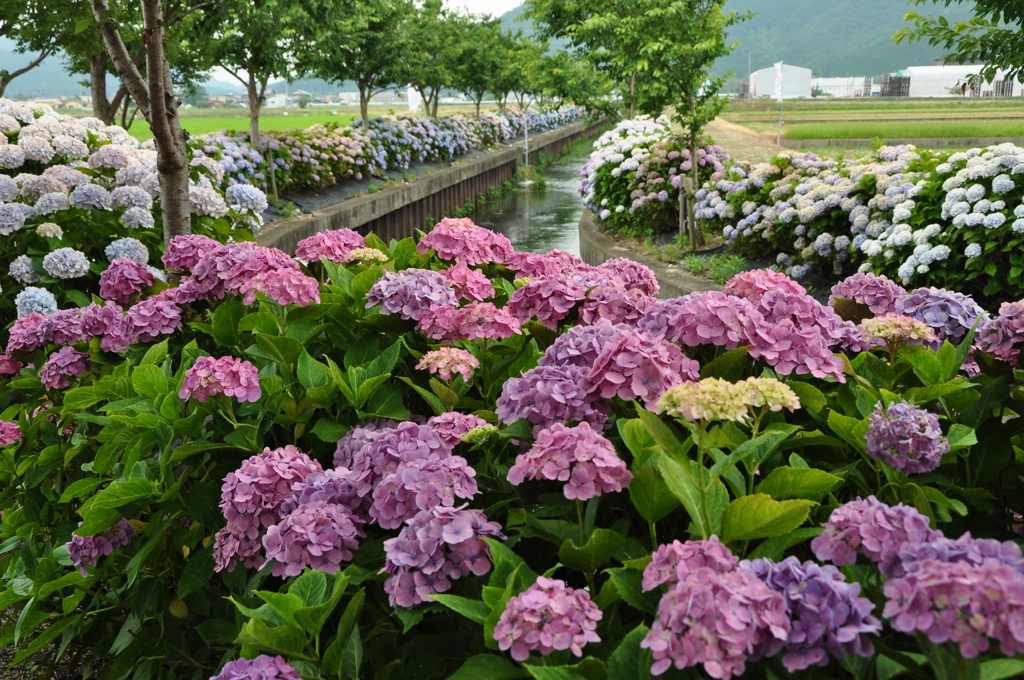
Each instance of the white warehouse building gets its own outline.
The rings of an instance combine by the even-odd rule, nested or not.
[[[783,64],[783,99],[804,98],[811,97],[812,91],[811,87],[812,75],[811,69],[787,64]],[[773,66],[750,73],[750,96],[754,98],[764,97],[775,98],[776,68]]]
[[[898,76],[909,77],[909,97],[922,97],[926,98],[959,96],[960,92],[955,89],[970,81],[971,77],[977,75],[983,65],[938,65],[936,66],[911,66],[897,73]],[[994,82],[978,82],[974,87],[968,86],[964,97],[998,97],[1021,96],[1024,92],[1024,87],[1016,80],[1005,78],[1005,72],[999,72]]]
[[[814,92],[821,96],[827,96],[845,98],[871,96],[872,85],[870,79],[865,85],[865,77],[816,77],[812,79],[812,87]]]

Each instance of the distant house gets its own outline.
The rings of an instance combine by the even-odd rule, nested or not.
[[[800,98],[806,98],[812,96],[812,70],[805,68],[784,63],[782,67],[783,77],[783,98],[787,99]],[[776,70],[774,66],[750,73],[750,96],[755,98],[766,97],[775,98]]]
[[[274,93],[265,97],[264,103],[264,107],[269,108],[283,108],[289,105],[289,100],[290,98],[283,94]]]
[[[865,83],[865,78],[857,75],[852,77],[816,77],[812,79],[812,91],[815,96],[825,96],[849,98],[854,97],[870,96],[870,81],[866,88]]]
[[[1008,97],[1024,95],[1024,87],[1013,78],[1006,77],[1005,72],[999,71],[994,82],[984,82],[976,77],[983,65],[977,64],[971,65],[952,65],[912,66],[901,71],[900,75],[910,78],[909,96],[926,98],[958,96],[971,97]]]

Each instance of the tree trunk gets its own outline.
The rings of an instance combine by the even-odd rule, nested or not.
[[[367,85],[363,83],[358,83],[360,102],[360,112],[363,123],[364,130],[367,130],[369,125],[368,116],[368,106],[369,102],[368,89]]]
[[[108,57],[107,53],[86,54],[90,69],[90,81],[94,116],[108,125],[114,120],[115,112],[111,108],[106,89],[106,80]]]
[[[262,103],[260,94],[257,89],[255,76],[250,70],[248,74],[247,91],[249,102],[250,143],[254,149],[260,149],[259,118]]]
[[[476,118],[480,119],[481,113],[480,109],[481,109],[482,96],[475,100]]]
[[[40,52],[37,58],[24,67],[11,72],[4,70],[0,70],[0,97],[2,97],[7,87],[12,80],[22,75],[38,66],[50,53],[53,48],[46,48]]]
[[[636,71],[634,70],[631,76],[629,89],[630,99],[629,105],[628,118],[632,119],[634,115],[635,103],[635,93]]]

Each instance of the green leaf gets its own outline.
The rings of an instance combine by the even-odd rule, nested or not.
[[[780,430],[769,430],[755,438],[743,442],[732,451],[730,455],[721,457],[710,470],[709,483],[714,481],[727,472],[734,466],[752,456],[756,459],[754,465],[749,467],[758,468],[763,461],[767,460],[782,443],[786,439],[791,435],[792,431]],[[738,478],[741,482],[743,478]]]
[[[603,573],[608,574],[622,600],[634,608],[652,615],[656,613],[660,597],[660,593],[656,591],[644,592],[642,587],[643,573],[634,569],[616,568],[607,570]]]
[[[411,417],[409,410],[403,405],[403,393],[401,387],[394,383],[386,383],[377,388],[370,397],[365,406],[367,413],[378,417],[399,420],[407,420]]]
[[[859,451],[863,453],[866,449],[866,444],[865,437],[869,427],[869,419],[858,420],[838,413],[835,411],[830,411],[828,419],[828,424],[835,434]]]
[[[954,393],[963,390],[972,388],[974,385],[967,381],[963,380],[961,381],[954,381],[923,387],[912,388],[903,393],[903,399],[913,404],[924,404]]]
[[[281,331],[277,320],[274,315],[268,312],[259,312],[252,314],[247,314],[239,321],[238,326],[239,331],[244,332],[257,332],[269,335],[278,335]]]
[[[550,666],[536,666],[524,664],[523,668],[536,680],[586,680],[585,677],[573,671],[566,667]]]
[[[952,424],[947,435],[947,439],[950,445],[950,452],[955,451],[972,446],[978,443],[977,435],[974,429],[959,423]]]
[[[271,591],[256,591],[255,595],[264,601],[288,623],[297,627],[301,627],[294,617],[295,612],[306,606],[301,597],[292,593],[282,593]]]
[[[397,363],[401,348],[401,342],[395,342],[376,357],[367,368],[367,376],[370,378],[392,373],[394,368]]]
[[[721,541],[727,544],[737,541],[780,536],[799,528],[807,518],[811,508],[817,503],[801,499],[782,501],[776,501],[766,494],[760,493],[736,499],[726,508],[722,518],[722,526]]]
[[[628,633],[608,659],[607,672],[607,680],[648,680],[652,678],[650,670],[653,663],[653,657],[649,650],[641,648],[640,644],[650,629],[642,623]]]
[[[248,646],[263,651],[287,656],[292,655],[301,655],[305,651],[306,635],[298,628],[289,625],[272,627],[258,619],[250,619],[243,626],[236,640],[236,644]]]
[[[449,676],[448,680],[514,680],[519,678],[530,677],[528,673],[513,664],[503,657],[489,654],[482,654],[468,658],[456,672]]]
[[[91,536],[107,530],[114,526],[122,517],[121,512],[117,509],[101,509],[91,508],[82,514],[83,518],[83,523],[75,531],[76,534],[83,537]]]
[[[299,357],[304,351],[302,344],[297,340],[293,338],[284,336],[267,335],[260,333],[255,335],[256,342],[274,358],[281,363],[285,364],[290,367],[295,365]]]
[[[433,594],[428,599],[433,600],[477,623],[484,624],[486,620],[491,612],[491,608],[484,602],[454,595],[440,594]]]
[[[64,394],[63,405],[64,410],[79,410],[89,408],[104,399],[104,395],[94,386],[81,387],[70,390]]]
[[[626,541],[621,534],[607,529],[599,528],[594,530],[586,544],[582,547],[578,547],[574,541],[568,540],[564,542],[558,553],[559,561],[569,568],[588,574],[592,574],[611,559]]]
[[[714,532],[710,526],[706,526],[706,522],[702,512],[702,505],[701,494],[690,472],[684,469],[682,465],[666,455],[659,455],[656,459],[657,468],[669,490],[681,501],[697,531],[703,536],[709,537]]]
[[[664,423],[658,416],[651,412],[638,407],[638,413],[642,422],[663,453],[680,462],[688,459],[689,447],[680,442],[669,426]]]
[[[454,409],[459,400],[459,396],[449,388],[442,383],[432,377],[429,382],[432,392],[438,397],[448,410]]]
[[[1008,678],[1018,678],[1024,676],[1024,660],[1018,659],[1003,658],[981,662],[981,680],[1004,680]]]
[[[321,605],[327,590],[327,578],[324,573],[313,569],[308,569],[289,586],[288,593],[299,597],[305,607]]]
[[[496,599],[491,611],[484,623],[484,638],[485,646],[489,649],[495,650],[499,649],[498,644],[494,637],[494,632],[498,622],[512,596],[521,590],[516,586],[520,572],[524,569],[525,563],[520,562],[509,575],[500,596]],[[492,584],[494,578],[492,573]],[[533,581],[537,580],[535,575]]]
[[[165,340],[152,346],[147,350],[140,363],[141,366],[152,365],[158,365],[162,363],[166,357],[168,352],[168,340]]]
[[[619,418],[616,423],[618,431],[627,447],[633,455],[636,466],[644,465],[653,453],[657,452],[658,446],[640,419],[627,419]]]
[[[349,570],[338,572],[334,577],[333,587],[327,599],[320,604],[311,606],[305,606],[296,611],[294,615],[296,622],[307,631],[318,634],[323,625],[334,612],[345,592],[350,581]],[[360,603],[366,594],[361,590],[355,594],[347,607],[346,612],[358,599]],[[327,585],[331,585],[330,580]]]
[[[195,627],[204,641],[213,644],[232,644],[239,634],[239,629],[238,625],[225,619],[208,619]]]
[[[823,409],[828,403],[826,398],[822,392],[817,388],[807,383],[798,381],[789,381],[787,384],[797,396],[800,402],[801,407],[812,412],[817,412]]]
[[[427,403],[434,411],[435,415],[440,415],[448,411],[447,409],[437,396],[416,384],[410,379],[404,376],[395,376],[400,380],[413,388]]]
[[[364,365],[374,360],[379,355],[379,343],[377,335],[370,333],[362,336],[356,340],[346,352],[343,359],[343,364],[346,369]]]
[[[915,374],[924,382],[926,386],[943,382],[945,378],[945,373],[941,362],[934,352],[920,345],[904,347],[899,353],[898,358],[905,360],[913,366]]]
[[[183,598],[188,595],[199,591],[211,581],[214,575],[214,564],[213,545],[211,544],[196,552],[192,553],[181,574],[178,586],[178,597]]]
[[[992,380],[981,389],[981,397],[964,410],[961,417],[962,423],[977,430],[981,424],[991,417],[995,406],[1006,400],[1010,395],[1009,387],[1004,377],[1000,376]]]
[[[135,391],[141,395],[151,397],[168,393],[169,389],[169,379],[159,367],[154,365],[140,365],[133,370],[132,377],[132,384]]]
[[[212,318],[211,333],[214,339],[220,346],[233,347],[240,345],[241,340],[239,325],[242,319],[246,314],[246,308],[237,298],[230,298],[217,306]]]
[[[704,379],[713,377],[736,382],[746,377],[751,360],[745,345],[726,352],[700,368],[700,377]]]
[[[777,500],[792,498],[806,498],[812,500],[817,500],[827,491],[843,480],[819,469],[804,469],[781,466],[774,469],[756,488],[757,493],[766,494]]]
[[[631,499],[641,517],[650,522],[656,522],[662,519],[678,508],[680,504],[675,495],[671,492],[654,467],[646,465],[635,470],[632,481],[627,488]]]
[[[307,351],[303,350],[298,358],[296,370],[296,375],[301,385],[306,389],[323,387],[329,384],[331,381],[325,366],[316,361]]]
[[[348,642],[345,649],[342,667],[342,677],[355,679],[359,677],[359,672],[363,662],[364,655],[360,629],[356,626],[348,638]]]
[[[748,559],[767,558],[777,561],[782,558],[786,550],[793,546],[817,536],[823,530],[819,527],[799,529],[781,536],[765,540],[753,551],[748,555]]]
[[[310,432],[326,443],[335,443],[339,441],[350,428],[335,422],[327,418],[321,417],[317,421]]]
[[[66,503],[74,499],[80,498],[88,494],[101,485],[107,483],[107,479],[87,477],[77,480],[67,487],[62,494],[58,502],[61,503]]]
[[[923,486],[919,489],[928,501],[933,504],[948,508],[953,511],[962,516],[968,515],[968,509],[966,505],[960,501],[949,498],[933,487]]]
[[[89,507],[93,509],[109,509],[118,508],[124,505],[153,496],[157,493],[156,485],[150,480],[142,478],[129,478],[116,480],[94,497]]]

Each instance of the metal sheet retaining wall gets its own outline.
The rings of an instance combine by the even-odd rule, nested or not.
[[[364,234],[373,232],[385,241],[413,236],[417,229],[427,230],[427,217],[439,219],[446,213],[465,204],[491,188],[513,178],[524,155],[523,142],[518,142],[504,148],[425,174],[406,183],[361,196],[304,215],[268,224],[257,236],[259,244],[292,252],[299,241],[319,232],[348,227]],[[551,155],[559,154],[571,141],[592,133],[608,122],[603,120],[589,126],[580,122],[530,138],[530,164],[537,163],[541,152]]]

